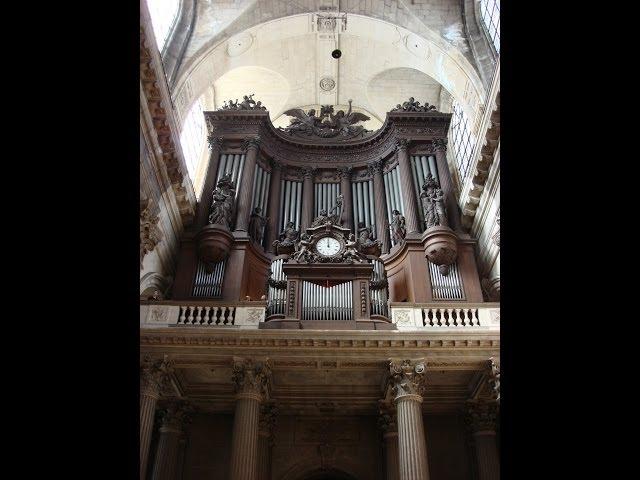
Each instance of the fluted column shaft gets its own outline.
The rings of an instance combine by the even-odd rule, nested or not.
[[[439,183],[445,198],[445,204],[447,216],[450,226],[455,231],[461,231],[461,226],[460,213],[458,208],[453,181],[451,175],[446,158],[446,139],[439,139],[434,142],[436,162],[438,171]]]
[[[386,480],[399,480],[398,432],[388,432],[383,434],[385,450],[386,464]]]
[[[220,154],[223,143],[223,137],[209,138],[209,144],[211,151],[202,192],[200,199],[198,203],[196,218],[196,227],[199,229],[208,224],[209,213],[212,202],[212,193],[216,187],[216,180]]]
[[[258,438],[258,450],[257,471],[256,480],[270,480],[270,458],[271,456],[270,437],[268,432],[259,431]]]
[[[241,182],[235,187],[239,190],[238,199],[238,204],[236,224],[235,230],[247,232],[251,213],[251,205],[253,190],[253,181],[260,141],[258,137],[246,140],[245,144],[246,150],[246,154],[243,172]]]
[[[427,460],[427,455],[421,404],[423,398],[419,395],[404,395],[396,400],[397,410],[398,433],[399,475],[400,480],[428,480],[429,476]]]
[[[314,194],[314,184],[313,179],[314,169],[304,169],[303,172],[304,177],[303,186],[303,202],[301,216],[300,232],[304,232],[311,224],[313,220]]]
[[[376,234],[377,238],[382,244],[382,253],[388,253],[390,244],[388,222],[385,197],[385,193],[383,177],[383,171],[384,161],[381,160],[371,164],[374,184],[375,205],[376,227]]]
[[[355,233],[353,214],[353,205],[351,181],[351,167],[342,167],[338,169],[340,177],[341,193],[343,196],[343,226],[349,229]]]
[[[181,430],[163,426],[160,429],[160,436],[153,471],[152,480],[174,480],[177,473],[177,462],[179,451],[179,445]]]
[[[233,429],[230,469],[230,480],[255,480],[257,468],[258,434],[260,403],[261,397],[256,394],[238,394],[236,401]]]
[[[159,388],[155,386],[146,385],[141,387],[140,406],[140,479],[145,480],[151,436],[153,428],[156,406],[157,401],[159,397]]]
[[[480,431],[473,434],[475,444],[475,448],[478,467],[479,480],[500,480],[500,468],[496,444],[495,431]]]
[[[273,247],[273,242],[278,238],[279,230],[278,226],[280,202],[281,179],[282,167],[274,161],[271,173],[269,196],[270,203],[269,203],[267,216],[269,217],[267,235],[267,250],[270,252],[275,253],[275,247]]]
[[[397,147],[398,163],[402,192],[402,196],[407,233],[419,233],[420,231],[416,206],[416,194],[413,183],[411,169],[408,153],[408,141],[401,139],[398,143]]]

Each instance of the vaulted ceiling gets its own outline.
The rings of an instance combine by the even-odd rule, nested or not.
[[[251,93],[267,107],[276,126],[288,123],[288,117],[281,115],[286,109],[331,104],[345,107],[351,98],[355,110],[366,112],[371,118],[366,127],[372,129],[378,128],[384,120],[386,112],[411,96],[446,110],[453,96],[474,119],[480,110],[485,93],[463,32],[460,2],[456,0],[222,0],[198,0],[192,34],[184,52],[172,93],[179,118],[183,121],[191,105],[205,93],[207,98],[206,109],[218,108],[225,101]],[[339,48],[343,55],[337,60],[330,53]]]

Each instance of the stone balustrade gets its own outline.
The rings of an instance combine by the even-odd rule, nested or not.
[[[500,303],[449,303],[439,302],[426,304],[391,303],[391,319],[400,331],[415,330],[460,330],[464,329],[485,330],[500,330]]]
[[[266,302],[246,302],[228,303],[197,301],[186,302],[162,301],[155,302],[149,301],[140,303],[140,328],[180,327],[257,329],[260,322],[264,322],[266,307]]]

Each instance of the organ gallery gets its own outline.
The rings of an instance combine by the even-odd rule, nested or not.
[[[179,128],[185,129],[189,87],[195,92],[199,77],[171,63],[179,48],[159,48],[141,26],[141,113],[140,376],[140,480],[329,480],[499,480],[500,346],[499,243],[499,79],[487,84],[483,108],[471,82],[410,83],[396,89],[397,75],[386,83],[388,92],[368,86],[367,95],[386,105],[381,113],[363,102],[364,96],[336,92],[339,85],[350,88],[325,60],[317,60],[317,79],[304,88],[318,88],[312,102],[275,102],[283,83],[255,82],[267,94],[237,87],[233,96],[220,94],[230,85],[207,79],[220,91],[196,115],[205,141],[203,161],[186,172],[186,154],[178,141]],[[336,35],[366,35],[370,31],[358,16],[331,16],[334,2],[319,2],[324,10],[292,16],[290,28],[306,29],[327,62],[356,62],[348,43],[335,44]],[[224,41],[215,69],[250,61],[243,56],[265,44],[260,30],[247,29]],[[465,172],[459,168],[461,113],[452,106],[451,97],[475,117],[468,127],[478,139]],[[269,61],[293,61],[283,39]],[[194,37],[196,43],[207,27],[197,10]],[[290,30],[272,28],[264,27],[276,39],[287,35]],[[405,41],[401,46],[411,56],[420,43]],[[438,88],[437,100],[422,93]],[[182,122],[171,118],[175,109]],[[342,55],[330,55],[340,46]]]

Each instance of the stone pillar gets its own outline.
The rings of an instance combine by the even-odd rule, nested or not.
[[[386,208],[385,191],[383,178],[384,158],[370,163],[369,162],[368,167],[373,177],[375,201],[376,231],[376,237],[382,244],[382,253],[385,254],[389,252],[389,245],[390,245],[387,210]]]
[[[408,153],[409,140],[400,138],[397,142],[398,165],[400,176],[403,203],[407,234],[416,233],[421,233],[416,206],[416,193],[414,190],[414,183],[412,177],[412,171]]]
[[[379,405],[379,425],[383,433],[383,437],[385,454],[385,480],[399,480],[398,449],[398,435],[396,411],[393,405],[381,401]]]
[[[259,426],[258,431],[258,456],[256,480],[271,480],[271,463],[273,440],[273,430],[277,411],[277,407],[272,403],[261,405]]]
[[[478,471],[478,476],[479,480],[499,480],[500,476],[500,468],[497,449],[496,438],[496,428],[497,404],[493,401],[470,401],[468,404],[468,413],[467,420],[474,440]]]
[[[460,213],[457,202],[453,183],[446,158],[447,139],[435,139],[433,143],[435,151],[436,162],[438,171],[439,183],[445,197],[445,206],[450,228],[457,232],[461,232],[461,226]]]
[[[268,361],[256,361],[235,357],[233,363],[233,379],[236,390],[236,403],[233,428],[230,468],[230,480],[255,480],[257,471],[258,453],[258,435],[260,404],[263,399],[268,396],[271,371]]]
[[[210,136],[208,140],[211,152],[209,162],[207,169],[201,197],[197,207],[196,224],[197,230],[208,224],[208,218],[212,202],[212,193],[216,187],[216,180],[220,154],[224,141],[222,137],[214,137]]]
[[[424,389],[424,375],[425,367],[423,362],[414,362],[405,360],[401,362],[390,362],[390,377],[391,391],[397,410],[399,472],[399,480],[429,480],[429,475],[422,411],[422,393]]]
[[[340,182],[341,193],[343,196],[343,226],[349,229],[356,234],[353,217],[353,202],[351,182],[351,177],[352,167],[338,167],[337,169]]]
[[[278,223],[280,211],[280,199],[281,181],[282,165],[278,162],[274,160],[271,164],[272,165],[269,194],[269,203],[267,215],[268,216],[267,235],[267,251],[275,253],[275,247],[273,247],[273,242],[278,239],[279,231]]]
[[[260,136],[246,139],[242,147],[246,154],[243,172],[241,182],[235,186],[239,190],[238,199],[236,224],[235,231],[241,231],[248,232],[248,228],[251,211],[251,205],[253,189],[253,182],[260,142]]]
[[[166,358],[154,361],[146,360],[141,367],[140,392],[140,479],[145,480],[149,450],[155,415],[156,404],[160,394],[161,385],[171,370],[170,362]]]
[[[180,442],[183,431],[183,426],[189,419],[189,415],[192,410],[189,404],[183,401],[171,402],[161,413],[162,423],[159,430],[160,434],[152,476],[152,480],[174,480],[178,475],[178,461],[180,450]]]
[[[301,216],[300,232],[304,233],[306,228],[309,228],[314,218],[313,212],[314,202],[314,185],[313,178],[316,169],[312,167],[305,167],[302,169],[303,175],[303,202]]]

